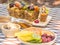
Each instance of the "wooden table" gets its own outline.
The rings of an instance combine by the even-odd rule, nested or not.
[[[56,33],[57,34],[57,38],[56,43],[60,43],[60,8],[51,8],[49,15],[51,15],[53,17],[49,24],[45,27],[41,27],[49,30],[50,30]],[[8,5],[4,5],[0,4],[0,15],[9,15],[7,9],[6,10],[7,6]],[[5,37],[1,32],[0,30],[0,45],[1,45],[2,41],[6,38]]]

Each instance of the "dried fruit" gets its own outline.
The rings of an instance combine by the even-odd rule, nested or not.
[[[50,35],[44,34],[43,33],[42,38],[43,43],[52,41],[55,37]]]
[[[52,40],[49,36],[47,39],[47,42],[50,42]]]
[[[47,37],[47,34],[43,34],[42,37]]]
[[[16,1],[15,4],[16,7],[21,8],[21,4],[20,3]]]
[[[36,20],[33,22],[38,23],[39,23],[39,20]]]
[[[34,6],[28,6],[28,9],[33,10],[34,10]]]
[[[9,6],[10,8],[14,7],[14,3],[10,3]]]
[[[39,11],[39,7],[37,6],[35,6],[34,9],[35,11]]]
[[[47,38],[46,37],[42,37],[42,42],[45,43],[47,42]]]

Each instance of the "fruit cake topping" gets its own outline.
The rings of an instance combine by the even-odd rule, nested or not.
[[[10,8],[14,7],[14,3],[10,3],[9,6]]]

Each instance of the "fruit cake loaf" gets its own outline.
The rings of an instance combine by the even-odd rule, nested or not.
[[[12,16],[17,18],[26,19],[30,21],[33,21],[38,18],[39,12],[39,7],[31,4],[32,5],[28,5],[23,3],[23,4],[19,2],[16,1],[16,2],[9,4],[8,11],[11,17]]]

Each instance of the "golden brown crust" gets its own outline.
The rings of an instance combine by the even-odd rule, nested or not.
[[[31,27],[24,30],[35,32],[33,33],[35,33],[39,35],[40,35],[47,33],[45,34],[50,35],[54,36],[53,32],[46,30],[45,30],[41,28],[35,27]]]
[[[0,23],[9,22],[10,22],[11,18],[8,16],[0,16]]]

